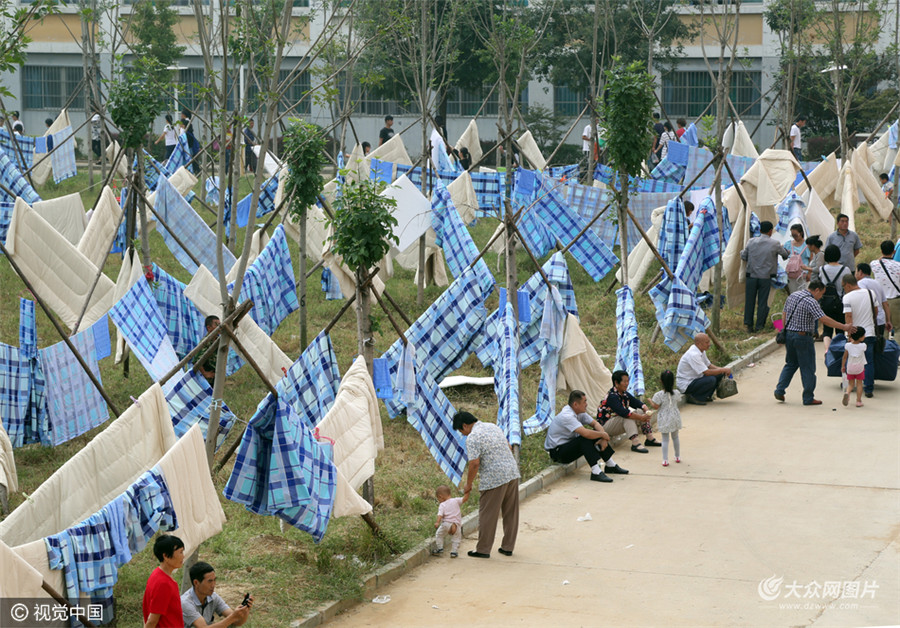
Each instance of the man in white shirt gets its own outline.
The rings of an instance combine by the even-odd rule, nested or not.
[[[583,456],[591,467],[591,481],[612,482],[599,465],[599,460],[604,459],[607,472],[613,474],[628,474],[627,470],[617,465],[612,459],[614,451],[610,444],[610,437],[596,419],[587,414],[587,401],[586,394],[579,390],[573,390],[569,396],[569,402],[551,422],[545,440],[544,447],[553,462],[564,464],[572,462]]]
[[[880,283],[885,295],[887,315],[896,317],[900,311],[900,262],[894,260],[895,244],[890,240],[884,240],[880,246],[882,254],[881,258],[874,260],[870,264],[873,278]]]
[[[679,361],[676,377],[676,387],[685,394],[687,403],[698,405],[704,405],[708,402],[713,401],[713,395],[716,390],[718,383],[723,377],[732,375],[731,369],[724,367],[719,367],[711,363],[706,354],[711,342],[708,336],[704,333],[699,333],[694,338],[694,343],[685,353]]]
[[[865,328],[866,357],[865,376],[863,389],[867,398],[873,397],[874,383],[874,351],[876,338],[875,333],[875,327],[880,303],[876,302],[877,298],[872,292],[859,286],[855,276],[848,274],[841,278],[844,294],[842,301],[846,324],[853,326]]]
[[[872,277],[872,270],[869,264],[863,263],[857,264],[856,276],[859,287],[871,291],[874,297],[874,303],[878,306],[878,310],[875,325],[875,337],[884,335],[885,331],[890,332],[892,328],[892,323],[885,293],[880,283]]]
[[[805,125],[808,118],[804,115],[800,115],[790,129],[790,138],[792,151],[797,161],[801,161],[802,156],[801,141],[801,130]]]
[[[582,183],[586,185],[591,185],[592,183],[588,172],[590,161],[590,152],[592,149],[593,130],[591,122],[589,122],[584,128],[582,135],[583,144],[582,145],[583,157],[581,167],[581,175]]]

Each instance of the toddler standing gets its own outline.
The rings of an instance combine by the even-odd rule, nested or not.
[[[435,547],[432,551],[432,555],[440,555],[444,550],[445,538],[448,533],[451,538],[451,558],[456,558],[461,540],[461,505],[467,501],[468,494],[461,498],[450,498],[451,492],[449,486],[443,485],[436,489],[436,496],[440,504],[436,524]]]
[[[864,327],[859,327],[851,335],[846,345],[842,361],[842,372],[847,376],[848,384],[843,396],[842,402],[844,406],[848,406],[851,390],[855,388],[857,398],[856,407],[863,407],[862,399],[864,378],[864,370],[867,363],[865,354],[866,346],[862,341],[865,337],[865,331]]]
[[[652,406],[658,409],[657,416],[657,429],[662,435],[662,465],[665,467],[669,466],[668,457],[668,448],[670,434],[673,443],[676,463],[681,463],[680,453],[679,430],[683,427],[678,404],[682,394],[675,387],[675,377],[671,370],[666,370],[659,376],[664,390],[656,392],[649,402]]]

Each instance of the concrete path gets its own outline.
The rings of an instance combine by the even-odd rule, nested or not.
[[[788,403],[775,402],[772,392],[783,362],[783,348],[739,376],[739,396],[703,407],[690,406],[683,412],[682,463],[663,468],[658,448],[645,455],[622,451],[615,458],[632,473],[609,484],[590,483],[586,466],[521,504],[519,541],[512,558],[494,552],[490,560],[471,559],[464,554],[475,546],[472,538],[464,539],[459,559],[435,558],[378,592],[391,597],[389,604],[364,603],[333,620],[335,626],[866,626],[900,625],[900,381],[876,384],[876,396],[859,409],[841,406],[838,379],[825,377],[820,344],[818,397],[826,403],[817,407],[801,406],[799,375],[788,392]],[[588,512],[592,521],[577,521]]]

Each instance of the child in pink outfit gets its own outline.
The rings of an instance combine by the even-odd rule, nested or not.
[[[442,485],[436,489],[436,496],[440,504],[439,507],[437,520],[435,524],[436,531],[435,536],[435,547],[432,551],[433,556],[443,554],[446,534],[451,536],[451,558],[456,558],[461,540],[462,527],[461,522],[461,506],[468,500],[468,494],[461,498],[451,498],[451,492],[449,487]]]
[[[864,327],[859,327],[850,337],[845,345],[845,349],[842,361],[842,372],[847,375],[848,384],[843,396],[842,402],[844,406],[848,406],[851,391],[856,390],[856,407],[863,407],[862,399],[864,378],[864,371],[867,361],[865,354],[866,346],[863,341],[865,337],[865,331]]]

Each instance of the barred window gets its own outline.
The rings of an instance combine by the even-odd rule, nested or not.
[[[67,105],[71,109],[84,109],[84,88],[80,85],[83,75],[83,67],[26,65],[23,69],[24,108],[29,109],[40,109],[59,110]]]
[[[566,116],[574,117],[579,115],[585,106],[587,97],[587,90],[573,90],[566,86],[554,86],[554,110],[556,114]]]
[[[706,108],[715,97],[715,88],[711,77],[705,69],[701,71],[675,71],[662,75],[662,99],[667,113],[671,116],[698,116],[705,111],[712,113]],[[732,76],[730,96],[738,113],[749,116],[759,116],[761,112],[760,90],[761,71],[735,71]]]
[[[449,91],[447,102],[447,115],[468,116],[473,116],[477,114],[481,116],[496,116],[498,112],[498,98],[497,91],[499,87],[492,90],[492,85],[483,85],[480,89],[476,90],[465,89],[457,87]],[[520,110],[524,113],[528,108],[528,90],[527,86],[520,92],[519,103]]]

